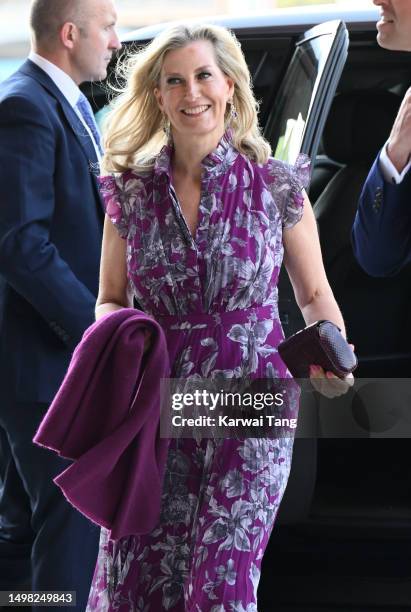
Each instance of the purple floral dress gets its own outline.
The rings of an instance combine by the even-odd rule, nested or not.
[[[172,149],[169,145],[163,148],[150,172],[138,176],[132,169],[118,176],[102,177],[101,187],[107,213],[123,238],[127,239],[128,281],[141,308],[156,318],[163,327],[167,338],[173,377],[238,378],[286,378],[291,377],[275,349],[284,336],[278,316],[277,283],[283,256],[282,231],[294,225],[302,217],[303,201],[302,189],[308,181],[308,160],[300,157],[294,168],[272,158],[265,166],[253,163],[234,148],[227,133],[212,153],[204,159],[198,225],[194,238],[190,233],[171,183],[170,160]],[[102,528],[99,555],[88,603],[87,611],[190,612],[257,612],[256,595],[262,559],[286,485],[291,463],[293,439],[289,436],[276,438],[172,440],[166,468],[160,521],[152,533],[113,541]]]

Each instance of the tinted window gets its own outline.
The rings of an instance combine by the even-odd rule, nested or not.
[[[333,37],[324,35],[306,41],[298,46],[289,67],[287,79],[277,95],[276,106],[270,120],[266,133],[272,146],[275,157],[293,163],[300,149],[306,122],[314,95],[331,46],[333,41]]]

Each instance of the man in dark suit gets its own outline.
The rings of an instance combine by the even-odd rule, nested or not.
[[[353,244],[356,257],[359,263],[367,273],[376,276],[388,276],[394,274],[411,261],[411,174],[410,170],[411,140],[411,87],[406,93],[395,121],[388,141],[373,164],[363,188],[353,228]],[[374,0],[374,4],[380,7],[381,17],[377,24],[377,40],[381,47],[392,50],[411,51],[411,0]]]
[[[94,318],[102,230],[104,215],[95,176],[101,152],[98,131],[88,103],[77,87],[81,82],[105,78],[107,65],[113,53],[120,45],[115,29],[116,11],[112,0],[33,0],[31,14],[33,41],[32,52],[21,68],[0,86],[0,491],[0,591],[24,587],[36,590],[72,590],[77,592],[77,610],[84,610],[97,554],[98,530],[67,503],[52,479],[67,466],[67,462],[32,444],[32,438],[65,373],[72,350]]]

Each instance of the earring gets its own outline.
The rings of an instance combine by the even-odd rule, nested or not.
[[[238,113],[235,105],[233,99],[231,99],[230,101],[229,99],[230,109],[229,122],[232,123],[236,121],[238,117]]]
[[[171,132],[171,125],[169,120],[166,114],[164,113],[163,112],[162,124],[162,128],[165,135],[166,135],[167,139],[169,139]]]

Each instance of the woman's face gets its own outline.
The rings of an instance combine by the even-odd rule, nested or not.
[[[170,121],[173,133],[178,134],[187,138],[191,136],[215,135],[219,140],[224,132],[224,120],[227,102],[232,97],[234,90],[233,81],[222,72],[216,62],[213,46],[209,41],[196,41],[180,49],[172,50],[165,55],[164,62],[162,67],[159,85],[154,91],[160,110],[167,115]]]

